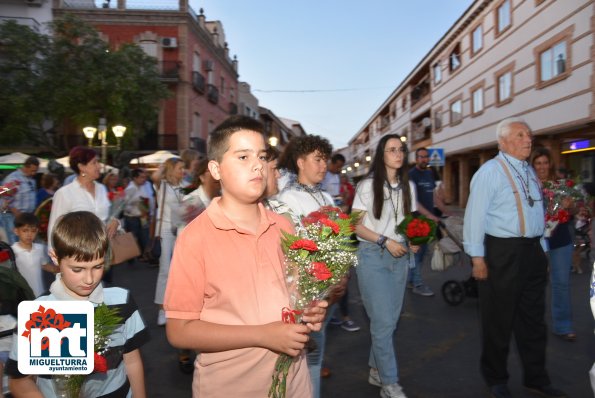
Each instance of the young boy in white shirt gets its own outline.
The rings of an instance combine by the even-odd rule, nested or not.
[[[15,219],[15,225],[14,232],[19,240],[11,246],[15,256],[17,268],[20,273],[28,283],[36,297],[40,296],[46,290],[43,284],[42,270],[53,273],[57,273],[57,268],[51,264],[45,245],[34,242],[38,234],[39,222],[38,218],[32,213],[20,213]]]

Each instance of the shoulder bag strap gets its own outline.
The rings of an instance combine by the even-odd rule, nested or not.
[[[522,208],[522,204],[519,191],[518,190],[511,174],[505,164],[501,159],[497,158],[497,159],[504,171],[512,187],[515,198],[517,209],[519,220],[520,228],[520,232],[521,236],[525,236],[525,222]]]
[[[155,235],[157,237],[159,237],[161,232],[163,213],[164,209],[164,205],[167,187],[167,182],[163,181],[162,180],[161,185],[163,188],[163,193],[161,203],[160,215],[158,221],[158,227],[157,231]]]

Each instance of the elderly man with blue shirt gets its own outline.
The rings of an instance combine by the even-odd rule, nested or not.
[[[522,119],[510,118],[500,122],[497,127],[497,137],[500,150],[498,155],[484,164],[473,177],[464,220],[464,251],[472,257],[473,270],[472,275],[478,281],[482,342],[480,369],[489,389],[490,396],[496,398],[512,398],[508,385],[507,360],[511,337],[514,333],[524,372],[524,385],[527,390],[546,397],[566,398],[566,394],[552,387],[545,366],[546,356],[545,291],[547,279],[547,260],[544,250],[544,207],[540,185],[533,169],[527,162],[532,149],[532,135],[529,127]]]

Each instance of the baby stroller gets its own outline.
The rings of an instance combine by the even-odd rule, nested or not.
[[[465,256],[462,243],[463,233],[463,219],[460,217],[448,217],[439,223],[440,232],[442,233],[442,238],[438,241],[434,252],[434,256],[443,256],[444,269],[440,269],[433,264],[441,262],[432,258],[432,270],[443,270],[454,264],[462,262]],[[466,281],[448,280],[442,284],[441,292],[444,299],[449,305],[456,306],[462,303],[466,297],[478,297],[477,285],[475,279],[469,277]]]
[[[584,207],[580,209],[573,226],[574,230],[574,247],[572,263],[572,272],[582,273],[582,257],[584,257],[588,263],[591,261],[591,218],[588,210]]]

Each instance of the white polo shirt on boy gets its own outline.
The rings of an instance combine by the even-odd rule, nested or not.
[[[31,288],[36,298],[37,297],[44,293],[44,289],[42,275],[42,266],[51,262],[47,254],[45,245],[37,243],[33,243],[32,249],[28,250],[24,248],[17,242],[12,245],[11,247],[15,255],[17,268],[19,272],[27,282]]]

